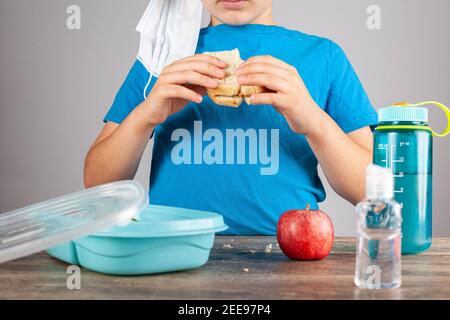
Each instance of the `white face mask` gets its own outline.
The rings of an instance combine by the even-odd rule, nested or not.
[[[141,35],[138,58],[150,74],[150,78],[144,90],[144,98],[146,98],[146,92],[153,76],[159,77],[162,70],[165,66],[175,61],[194,54],[196,49],[201,24],[202,12],[202,4],[201,0],[151,0],[147,8],[136,29]]]

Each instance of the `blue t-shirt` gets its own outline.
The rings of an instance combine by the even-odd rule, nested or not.
[[[206,96],[201,104],[190,103],[181,111],[171,116],[155,129],[149,195],[150,203],[216,212],[222,214],[229,228],[224,234],[245,235],[276,235],[276,224],[281,214],[289,209],[304,208],[308,203],[315,209],[325,198],[325,192],[317,172],[318,162],[304,136],[293,132],[284,118],[271,106],[249,106],[244,103],[240,108],[221,107],[215,104]],[[239,26],[220,25],[202,29],[196,52],[231,50],[238,47],[243,60],[253,56],[270,55],[296,67],[315,102],[331,116],[344,132],[348,133],[364,127],[377,124],[377,116],[354,70],[341,48],[330,40],[305,34],[278,26],[251,25]],[[111,108],[104,120],[120,124],[134,108],[143,102],[143,91],[150,75],[140,62],[136,61],[119,91]],[[152,78],[149,91],[157,80]]]

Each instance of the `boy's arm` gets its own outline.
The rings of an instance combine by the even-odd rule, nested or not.
[[[344,133],[342,130],[330,116],[317,107],[320,111],[316,121],[317,127],[308,132],[306,137],[321,166],[326,177],[333,189],[341,196],[354,204],[360,202],[365,196],[365,172],[367,167],[372,161],[372,155],[373,143],[371,130],[368,126],[348,134]]]
[[[237,72],[239,82],[244,85],[258,85],[266,87],[273,92],[254,94],[251,98],[251,104],[271,104],[283,115],[294,132],[305,135],[322,168],[327,179],[335,191],[344,198],[354,204],[358,202],[364,198],[365,174],[366,167],[371,163],[372,143],[370,128],[364,128],[349,134],[345,133],[329,115],[318,106],[311,97],[303,81],[295,68],[278,59],[268,56],[252,57],[241,65]]]
[[[205,88],[215,88],[218,84],[217,79],[225,78],[225,63],[214,57],[203,55],[195,55],[175,62],[164,69],[155,84],[150,94],[144,102],[133,110],[123,122],[119,125],[111,122],[107,123],[89,151],[85,161],[84,178],[85,188],[114,181],[134,178],[143,153],[154,128],[165,121],[170,115],[179,111],[189,102],[201,103]]]
[[[144,115],[142,111],[142,105],[134,110],[120,125],[109,121],[104,127],[94,143],[91,147],[85,159],[84,176],[84,184],[86,188],[114,181],[133,179],[136,173],[139,163],[148,141],[153,131],[153,127],[146,123]]]

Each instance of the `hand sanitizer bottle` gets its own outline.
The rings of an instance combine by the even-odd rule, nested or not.
[[[354,282],[358,287],[370,289],[377,289],[398,288],[401,284],[401,207],[397,202],[393,200],[394,195],[393,186],[393,176],[390,170],[375,165],[371,165],[367,168],[366,177],[366,199],[357,205],[356,209],[357,219],[357,239],[356,266]]]

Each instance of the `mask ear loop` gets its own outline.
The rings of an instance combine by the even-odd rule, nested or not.
[[[156,66],[158,66],[160,61],[161,60],[163,56],[167,56],[166,52],[167,48],[165,51],[163,45],[165,41],[163,38],[159,40],[157,44],[159,49],[155,54],[152,61],[152,65],[149,72],[150,75],[143,92],[144,100],[148,97],[147,92],[148,88],[150,85],[154,75],[153,74],[153,70],[156,70]]]
[[[165,39],[163,35],[162,36],[163,30],[166,27],[165,23],[164,25],[160,24],[158,27],[158,32],[161,36],[157,39],[157,41],[155,45],[156,49],[153,56],[152,57],[152,64],[150,67],[149,74],[150,72],[149,78],[144,88],[143,94],[144,100],[146,100],[148,95],[147,96],[147,91],[150,85],[153,78],[153,70],[156,70],[156,66],[157,66],[161,58],[161,55]],[[169,5],[165,5],[161,13],[161,16],[167,16],[170,4],[169,2]]]
[[[149,86],[151,82],[153,77],[153,73],[151,72],[149,72],[149,78],[143,91],[143,96],[145,101],[146,100],[148,95],[147,96],[147,91]]]

